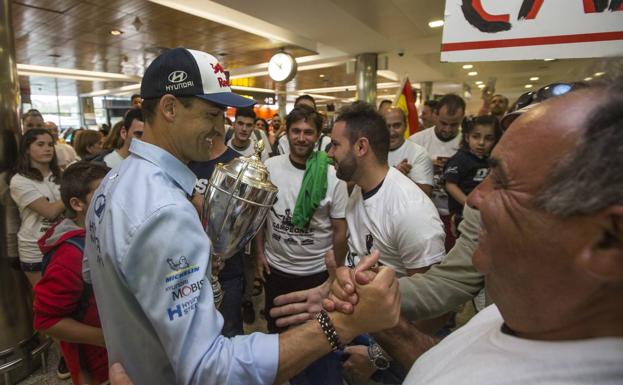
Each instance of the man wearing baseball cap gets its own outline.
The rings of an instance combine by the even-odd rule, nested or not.
[[[85,252],[85,278],[92,282],[101,319],[110,361],[122,363],[136,384],[259,384],[282,383],[317,359],[363,332],[380,330],[395,325],[398,319],[398,289],[391,269],[381,268],[377,279],[359,290],[361,299],[353,315],[318,313],[316,319],[281,335],[254,334],[230,339],[220,335],[224,320],[215,308],[210,283],[210,244],[190,199],[196,177],[186,165],[190,161],[210,160],[212,140],[224,135],[224,110],[226,106],[245,107],[253,105],[254,101],[231,93],[226,72],[214,57],[206,53],[177,47],[164,53],[146,69],[141,88],[142,106],[145,122],[143,138],[132,141],[129,157],[104,179],[95,193],[87,215],[87,238]]]

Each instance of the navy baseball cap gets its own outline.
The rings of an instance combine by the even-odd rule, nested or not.
[[[178,96],[195,96],[222,106],[231,106],[236,108],[253,106],[256,102],[232,92],[229,85],[228,75],[216,58],[205,52],[183,48],[169,49],[155,59],[146,70],[141,83],[141,98],[146,99],[157,98],[167,94]]]

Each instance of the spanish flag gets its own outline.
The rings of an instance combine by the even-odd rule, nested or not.
[[[407,76],[402,82],[399,93],[396,96],[394,103],[395,106],[403,110],[406,116],[407,128],[405,131],[405,138],[407,139],[419,130],[419,121],[417,109],[415,103],[415,99],[413,89]]]

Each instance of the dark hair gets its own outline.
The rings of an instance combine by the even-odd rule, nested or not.
[[[297,122],[302,120],[311,125],[313,125],[319,135],[322,129],[322,117],[314,109],[309,106],[305,105],[297,105],[286,117],[286,131],[289,131],[291,125]]]
[[[136,98],[141,98],[141,95],[139,94],[133,94],[130,99],[131,99],[131,101],[135,99]]]
[[[313,105],[314,110],[315,109],[317,108],[315,100],[312,96],[305,94],[298,96],[295,100],[294,104],[295,108],[299,103],[300,101],[305,100],[311,101]]]
[[[121,147],[123,143],[121,139],[120,131],[123,127],[123,121],[119,121],[115,123],[104,140],[103,149],[117,149]]]
[[[41,117],[39,118],[43,119],[43,117],[39,110],[35,109],[29,109],[22,117],[22,121],[23,121],[27,118],[32,116],[33,117]]]
[[[392,101],[388,99],[386,99],[382,100],[379,104],[378,109],[379,111],[383,105],[389,103],[391,106],[392,102]]]
[[[156,98],[144,99],[141,105],[141,109],[143,116],[144,120],[143,121],[148,124],[153,123],[156,115],[156,109],[160,101],[161,97]],[[180,96],[176,96],[176,99],[186,108],[190,107],[195,97],[193,96],[184,97]]]
[[[22,137],[20,142],[19,155],[15,168],[15,172],[32,180],[43,181],[43,176],[39,170],[31,166],[30,157],[28,150],[31,144],[34,143],[39,135],[49,135],[54,143],[54,138],[52,134],[49,130],[36,128],[27,131]],[[53,150],[53,156],[49,166],[54,178],[54,183],[60,183],[61,173],[57,159],[56,152]]]
[[[70,203],[70,199],[75,197],[86,203],[86,197],[90,192],[90,186],[91,182],[101,179],[107,174],[110,169],[103,163],[97,162],[79,161],[67,167],[63,174],[63,179],[60,185],[60,189],[61,199],[69,213],[75,216],[76,214],[72,209]]]
[[[131,109],[130,109],[125,113],[123,126],[126,130],[126,131],[130,129],[131,126],[133,121],[136,120],[142,122],[144,121],[143,116],[141,109],[137,108],[133,108]]]
[[[372,105],[358,101],[342,108],[339,112],[335,122],[344,122],[348,131],[349,141],[351,145],[357,141],[360,137],[366,137],[374,154],[381,163],[387,163],[387,158],[389,147],[390,136],[384,119]]]
[[[266,120],[262,118],[258,117],[257,117],[254,122],[255,124],[259,121],[262,121],[264,125],[264,129],[265,131],[268,130],[268,124]]]
[[[91,155],[88,151],[88,147],[96,144],[102,139],[103,135],[99,131],[91,130],[79,130],[73,140],[74,149],[79,156],[83,159]]]
[[[439,103],[437,100],[432,100],[432,99],[424,102],[424,105],[428,107],[433,111],[437,111]]]
[[[435,111],[439,112],[442,107],[446,106],[448,113],[452,115],[456,114],[459,109],[465,112],[466,105],[464,100],[460,96],[451,93],[445,95],[439,100]]]
[[[6,182],[9,183],[11,177],[14,171],[17,161],[19,152],[15,134],[11,131],[2,129],[0,132],[0,148],[1,152],[0,163],[0,173],[7,171],[6,176]]]
[[[235,114],[235,119],[238,119],[238,117],[245,117],[253,119],[255,124],[255,122],[256,114],[252,108],[237,108]]]
[[[495,139],[494,146],[498,143],[503,133],[501,125],[499,121],[496,116],[490,115],[485,115],[472,118],[465,118],[462,123],[462,139],[460,145],[461,150],[469,151],[469,146],[468,137],[469,135],[477,125],[489,126],[493,127],[494,135]]]

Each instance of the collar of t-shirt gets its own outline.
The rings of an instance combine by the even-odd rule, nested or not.
[[[373,196],[379,191],[383,184],[385,180],[385,178],[383,178],[383,180],[375,187],[371,190],[364,193],[362,190],[362,196],[364,200],[371,198]]]
[[[293,166],[298,169],[303,171],[306,170],[306,166],[307,165],[296,162],[289,156],[289,160],[292,165]]]

